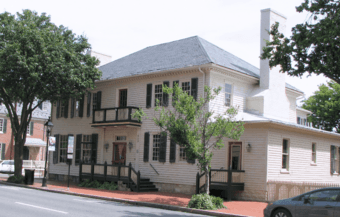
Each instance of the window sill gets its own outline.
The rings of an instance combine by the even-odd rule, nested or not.
[[[313,166],[317,166],[317,163],[311,162],[310,165]]]
[[[281,169],[280,173],[283,174],[291,174],[289,173],[291,172],[286,169]]]

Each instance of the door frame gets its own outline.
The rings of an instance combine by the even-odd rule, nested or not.
[[[240,157],[239,162],[240,166],[240,170],[242,170],[243,167],[242,162],[242,153],[243,155],[242,148],[242,142],[230,142],[228,143],[229,147],[228,160],[228,169],[230,168],[231,164],[231,151],[232,146],[240,146]]]
[[[121,101],[121,91],[125,91],[126,89],[126,106],[124,107],[127,107],[128,89],[126,88],[122,88],[124,89],[119,89],[118,96],[118,107],[122,107],[121,104],[120,99]]]

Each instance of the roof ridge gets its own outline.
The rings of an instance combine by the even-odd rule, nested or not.
[[[205,55],[210,63],[212,63],[213,62],[211,58],[201,42],[201,38],[198,36],[193,36],[198,40],[199,44],[199,45]]]

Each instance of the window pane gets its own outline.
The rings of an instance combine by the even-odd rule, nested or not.
[[[4,131],[3,130],[3,119],[0,119],[0,132]]]
[[[156,161],[159,159],[159,152],[160,140],[161,136],[160,134],[158,135],[153,135],[153,160]]]
[[[287,166],[288,160],[288,156],[287,155],[283,155],[282,158],[282,169],[288,169],[288,164]]]
[[[182,82],[182,88],[183,92],[186,92],[189,96],[190,94],[190,82]]]
[[[163,96],[162,98],[163,94],[162,89],[162,84],[158,85],[155,85],[155,105],[163,105],[162,104],[162,100]],[[158,104],[157,103],[158,100]]]
[[[283,143],[283,153],[288,154],[288,140],[285,140],[284,138]]]
[[[316,152],[316,144],[313,143],[312,146],[312,152]]]
[[[231,87],[233,87],[229,84],[225,84],[225,92],[230,93],[231,93]]]
[[[336,200],[340,192],[339,190],[323,190],[325,191],[320,191],[313,193],[310,195],[310,199],[316,201],[332,201],[336,202]]]

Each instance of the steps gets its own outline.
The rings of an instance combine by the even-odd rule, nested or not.
[[[149,178],[141,178],[140,181],[139,192],[157,192],[158,190],[154,184],[153,183],[152,181],[151,183]],[[132,191],[137,192],[137,187],[134,183],[130,183],[131,186],[130,187]]]

